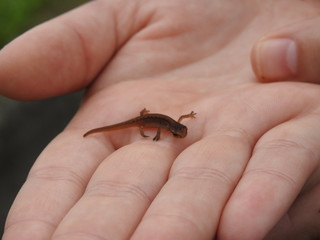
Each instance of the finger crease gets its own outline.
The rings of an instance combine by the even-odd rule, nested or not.
[[[264,169],[260,168],[262,169],[252,169],[246,172],[245,173],[244,175],[252,174],[254,173],[259,174],[263,173],[264,174],[270,175],[274,177],[277,177],[291,184],[292,185],[296,186],[297,184],[297,182],[290,176],[289,175],[274,169],[268,168],[270,169],[262,168]]]
[[[107,197],[126,198],[131,195],[136,197],[141,200],[151,202],[151,198],[149,197],[147,193],[138,186],[133,184],[124,183],[111,181],[100,181],[100,182],[88,188],[86,194],[93,196]]]
[[[11,228],[22,223],[28,223],[34,225],[45,225],[47,229],[48,227],[53,230],[56,229],[57,225],[54,223],[46,220],[40,219],[31,219],[27,218],[25,219],[24,219],[16,221],[8,222],[5,226],[4,230],[6,231]]]
[[[81,70],[83,71],[84,69],[84,73],[85,79],[83,80],[88,80],[89,76],[89,74],[90,63],[93,61],[90,61],[89,52],[86,42],[86,41],[83,36],[76,27],[70,26],[68,26],[70,30],[72,30],[79,41],[78,41],[82,51],[81,51],[84,61],[84,65],[82,66],[89,66],[89,67],[84,67],[86,68]],[[68,22],[66,22],[64,23],[68,25]]]
[[[88,232],[83,232],[79,231],[77,232],[69,232],[67,233],[54,235],[55,238],[61,238],[70,236],[70,240],[72,237],[72,239],[77,238],[82,239],[99,240],[107,240],[111,239],[104,236],[101,236],[97,234]]]
[[[179,177],[186,178],[184,179],[199,180],[208,180],[217,179],[221,181],[229,184],[233,184],[233,182],[229,176],[220,170],[219,170],[215,168],[196,168],[186,167],[176,171],[172,177],[172,178]]]
[[[199,226],[196,222],[191,219],[190,219],[185,216],[177,214],[166,214],[154,213],[146,216],[146,218],[152,218],[156,217],[161,218],[166,218],[170,220],[174,220],[172,221],[177,222],[180,224],[186,223],[187,224],[194,227],[200,234],[202,232]],[[174,221],[177,220],[179,221]],[[200,236],[199,237],[200,239]]]
[[[72,170],[64,167],[43,167],[30,172],[29,177],[28,175],[28,180],[35,179],[41,179],[54,182],[57,181],[62,181],[69,182],[77,186],[81,189],[85,189],[86,183],[82,177],[79,174]]]
[[[290,152],[299,150],[299,149],[305,152],[306,152],[307,155],[311,157],[308,157],[312,159],[317,159],[317,154],[308,147],[300,143],[293,141],[285,139],[279,139],[268,142],[267,142],[260,146],[256,147],[255,152],[259,151],[260,149],[264,150],[280,150],[284,152],[286,151]]]

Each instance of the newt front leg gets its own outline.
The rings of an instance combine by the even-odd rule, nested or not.
[[[195,118],[196,113],[193,111],[190,112],[192,113],[180,116],[180,118],[178,120],[179,124],[183,119],[188,118]]]
[[[139,126],[140,134],[142,137],[148,137],[150,136],[144,134],[144,126],[142,125]]]

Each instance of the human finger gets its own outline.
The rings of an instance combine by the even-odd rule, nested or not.
[[[123,147],[106,158],[93,175],[82,198],[70,211],[59,226],[52,239],[72,239],[78,236],[97,239],[128,239],[152,201],[166,181],[170,167],[177,154],[177,148],[170,145],[166,142],[153,142],[146,139]]]
[[[304,190],[297,198],[294,203],[289,210],[281,219],[273,229],[268,234],[265,240],[280,240],[303,239],[317,239],[320,235],[320,227],[319,216],[320,212],[319,205],[320,187],[319,183],[320,177],[320,173],[319,171],[312,180],[315,184],[310,184],[311,186]]]
[[[307,184],[310,177],[319,166],[320,130],[318,123],[320,119],[319,113],[316,112],[307,116],[291,120],[280,125],[272,129],[261,138],[255,147],[253,154],[241,179],[226,206],[222,215],[219,230],[219,237],[222,239],[262,239],[282,217],[286,213],[301,190]]]
[[[80,132],[76,130],[67,130],[53,140],[41,154],[35,163],[30,172],[27,179],[16,198],[9,212],[6,223],[3,238],[4,240],[23,239],[32,239],[36,240],[43,239],[49,239],[59,223],[72,206],[76,203],[83,193],[90,178],[94,171],[100,163],[113,149],[111,145],[106,142],[90,141],[84,141]]]
[[[11,42],[0,51],[0,90],[1,94],[13,98],[25,100],[38,99],[62,94],[74,91],[85,87],[95,78],[113,55],[116,50],[139,28],[139,21],[137,21],[137,25],[131,24],[136,15],[136,7],[126,1],[90,1],[90,2],[56,18],[40,25],[32,29]]]
[[[264,37],[257,42],[254,47],[251,55],[253,68],[258,78],[264,82],[279,81],[288,80],[319,83],[320,75],[320,69],[318,64],[320,60],[320,31],[318,27],[320,23],[320,17],[297,23],[281,29]]]
[[[234,186],[242,169],[250,154],[250,148],[247,143],[248,138],[244,138],[232,136],[226,132],[205,138],[194,144],[187,149],[176,159],[171,171],[169,180],[157,196],[146,213],[132,238],[133,239],[208,239],[213,237],[215,233],[223,206]]]

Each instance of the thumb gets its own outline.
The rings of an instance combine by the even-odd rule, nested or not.
[[[314,19],[305,21],[282,29],[259,40],[255,45],[252,51],[251,58],[252,66],[255,73],[259,80],[263,82],[280,81],[296,81],[320,83],[320,18],[316,18]]]

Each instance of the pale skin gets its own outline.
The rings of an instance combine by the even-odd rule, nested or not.
[[[63,132],[48,145],[36,161],[14,203],[8,216],[3,239],[56,239],[212,239],[214,235],[221,239],[304,239],[319,236],[320,152],[320,87],[314,84],[288,82],[265,84],[259,83],[250,66],[250,54],[252,46],[266,32],[319,15],[320,5],[318,1],[279,0],[259,1],[250,0],[210,1],[201,0],[125,1],[98,0],[92,2],[36,28],[14,41],[0,52],[0,90],[2,94],[19,99],[38,99],[68,92],[89,86],[79,110]],[[141,137],[138,129],[128,129],[82,138],[83,134],[89,129],[121,121],[136,115],[143,107],[176,118],[192,110],[197,111],[197,118],[183,120],[189,131],[186,138],[177,139],[164,132],[157,143]]]

